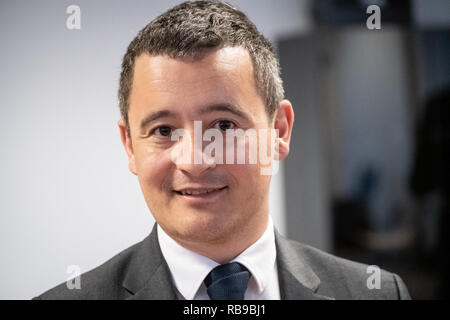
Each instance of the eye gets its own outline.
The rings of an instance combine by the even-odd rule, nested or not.
[[[168,126],[162,126],[155,128],[152,132],[152,134],[154,134],[158,136],[161,136],[166,137],[170,136],[172,132],[172,128]]]
[[[226,132],[226,130],[235,129],[236,127],[236,126],[232,121],[226,120],[219,120],[214,126],[214,128],[218,129],[222,131]]]

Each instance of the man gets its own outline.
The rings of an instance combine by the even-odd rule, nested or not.
[[[368,275],[366,266],[335,257],[308,246],[285,239],[275,231],[268,211],[270,176],[265,169],[275,169],[276,159],[283,160],[288,155],[294,115],[290,102],[283,99],[283,90],[275,50],[243,13],[222,2],[212,1],[183,2],[157,18],[144,28],[131,43],[123,59],[119,93],[121,116],[119,124],[122,141],[128,156],[130,171],[137,176],[146,202],[156,221],[153,231],[146,239],[124,251],[96,269],[81,275],[81,288],[70,290],[64,283],[38,297],[42,299],[376,299],[406,299],[410,296],[399,276],[381,271],[379,288],[371,290],[367,284]],[[246,134],[240,144],[230,144],[229,134],[239,131]],[[252,148],[256,143],[258,156],[271,149],[270,162],[255,159]],[[237,158],[242,148],[246,152],[240,162]],[[268,133],[276,132],[275,140]]]

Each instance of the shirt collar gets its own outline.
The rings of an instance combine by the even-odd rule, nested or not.
[[[245,266],[251,273],[257,284],[258,294],[261,294],[267,286],[276,260],[276,250],[274,230],[273,222],[269,214],[268,225],[264,233],[257,241],[238,256],[231,262],[238,262]]]
[[[204,279],[212,269],[219,265],[219,264],[212,260],[187,249],[181,246],[168,235],[158,226],[157,234],[162,253],[169,267],[176,287],[186,300],[193,300]],[[276,252],[274,230],[272,219],[269,214],[268,224],[266,230],[260,238],[231,262],[238,262],[245,266],[250,272],[255,280],[258,288],[258,293],[262,293],[268,284],[268,280],[274,266],[276,258]]]

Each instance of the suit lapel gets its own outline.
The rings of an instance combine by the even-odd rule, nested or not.
[[[129,300],[176,300],[177,298],[168,266],[162,255],[157,237],[157,229],[155,224],[150,235],[142,241],[140,245],[130,258],[130,262],[125,272],[124,280],[122,285],[130,295]],[[302,257],[301,250],[288,240],[275,231],[275,237],[277,252],[277,261],[279,282],[281,299],[286,300],[301,300],[334,299],[317,293],[320,284],[320,280],[316,274]]]
[[[275,231],[275,237],[277,252],[277,261],[279,281],[281,300],[320,300],[324,299],[328,300],[333,298],[318,294],[317,292],[320,285],[320,279],[313,270],[302,257],[300,250],[291,242],[279,234],[278,231]]]
[[[169,269],[164,259],[159,246],[157,235],[157,229],[155,224],[151,233],[148,237],[141,242],[141,244],[131,257],[129,267],[127,268],[125,277],[122,286],[132,295],[127,299],[152,300],[177,300],[175,290],[173,286]]]

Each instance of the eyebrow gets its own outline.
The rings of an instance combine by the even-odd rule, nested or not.
[[[141,121],[140,128],[143,129],[147,127],[150,123],[155,121],[161,118],[170,117],[174,117],[175,115],[174,113],[168,110],[162,110],[160,111],[154,112],[149,114]]]
[[[251,120],[249,116],[240,108],[234,105],[226,103],[219,103],[221,104],[216,104],[210,105],[201,109],[198,113],[203,114],[213,112],[228,112],[240,117],[249,122],[251,122]]]
[[[199,110],[199,114],[202,115],[213,112],[228,112],[240,117],[249,122],[251,121],[250,117],[243,111],[238,107],[234,105],[226,103],[218,103],[220,104],[215,104],[207,106]],[[141,130],[147,127],[151,123],[161,118],[171,117],[175,117],[176,114],[168,110],[160,110],[162,111],[153,112],[149,114],[141,121],[140,126]]]

